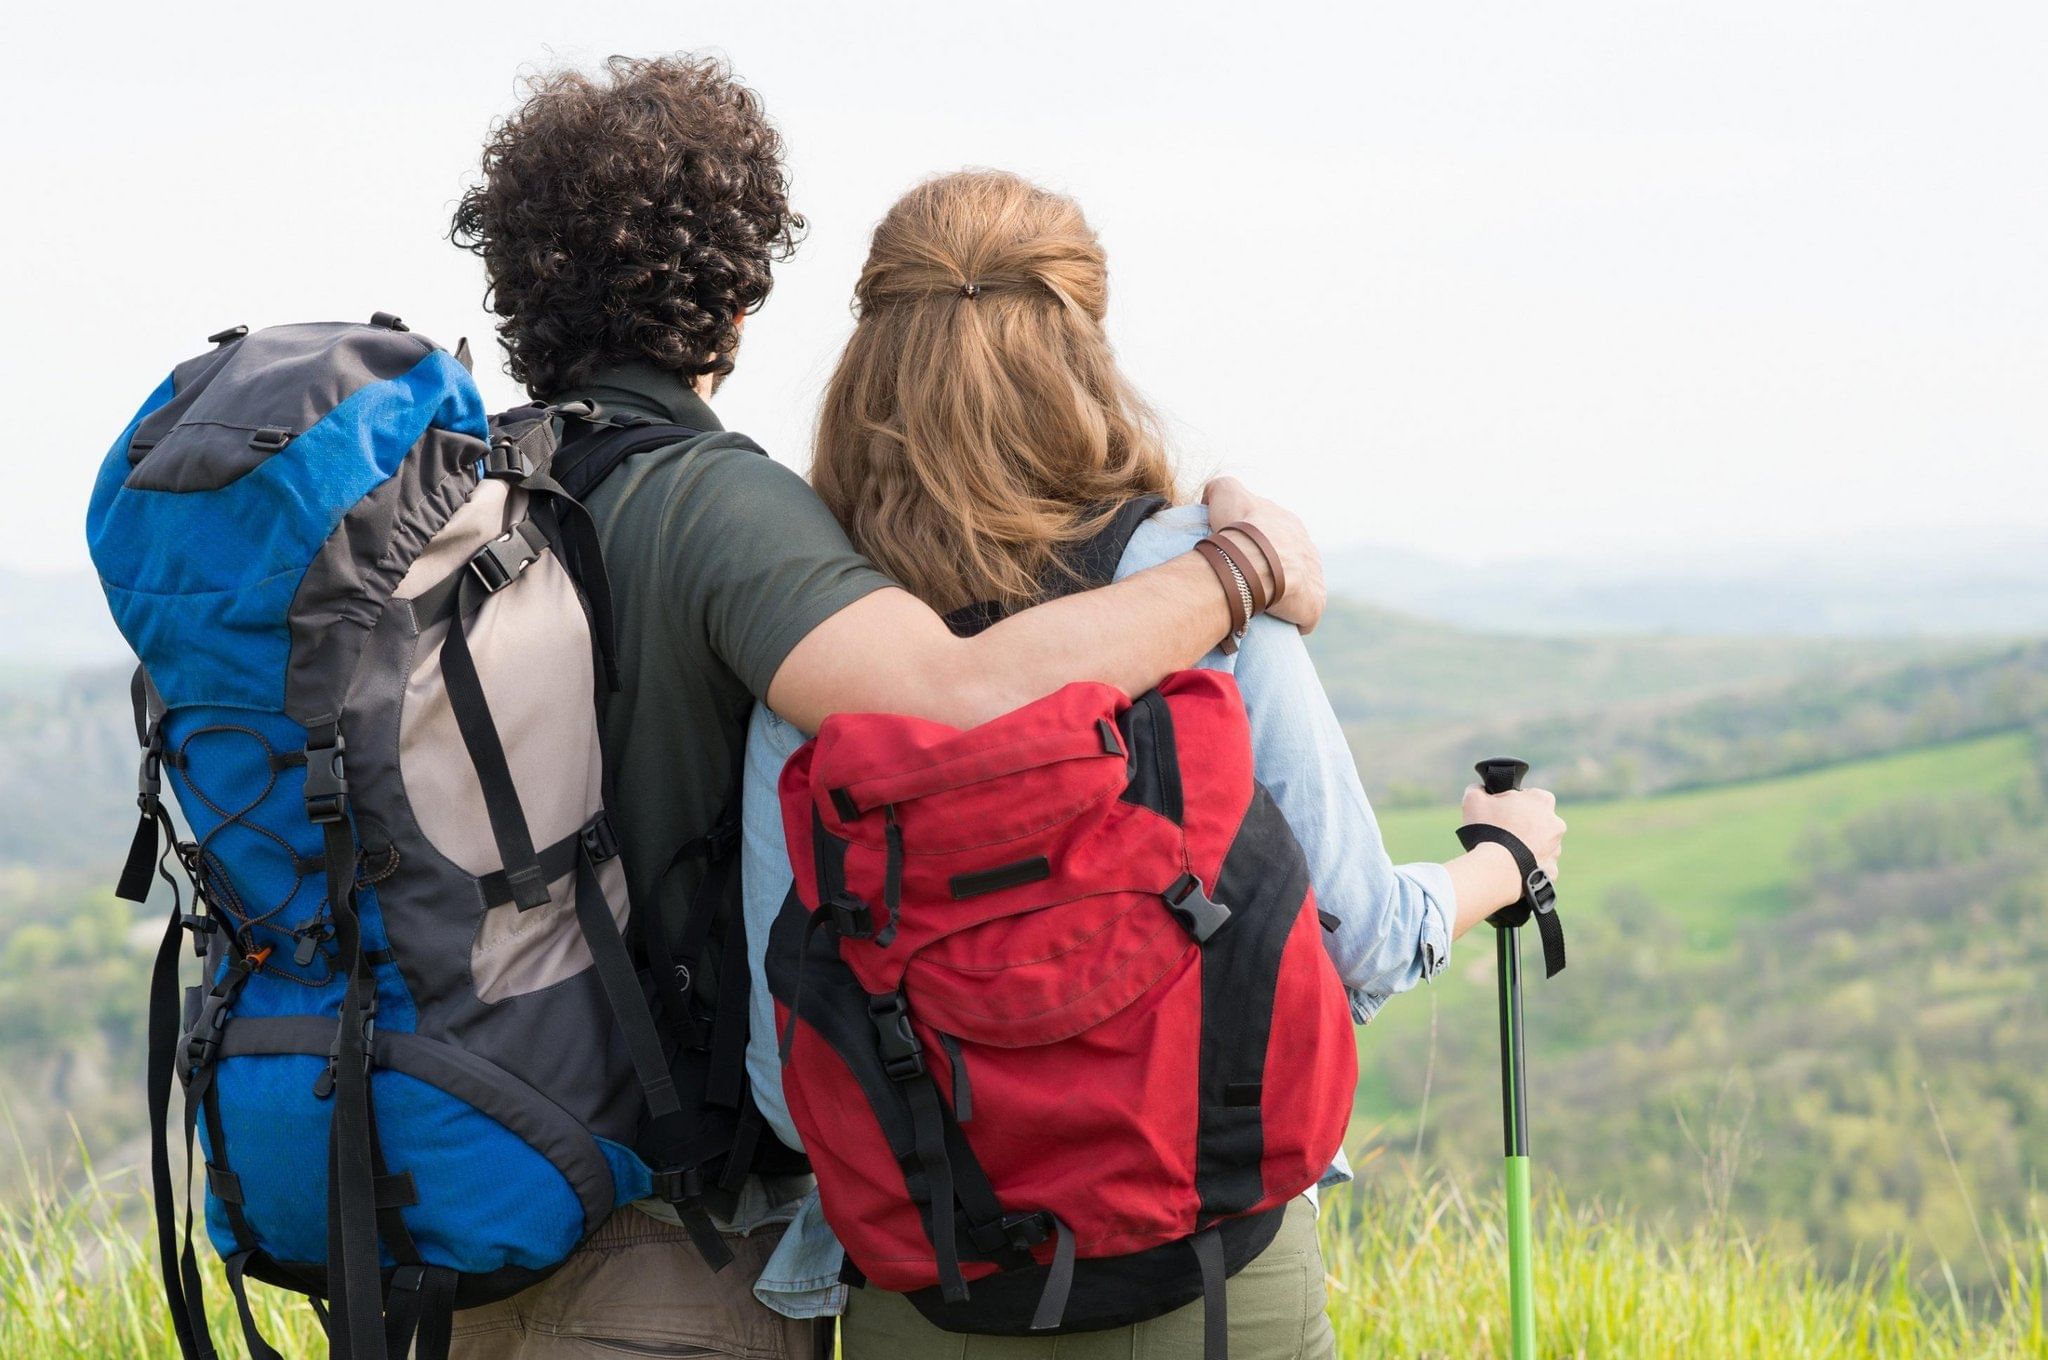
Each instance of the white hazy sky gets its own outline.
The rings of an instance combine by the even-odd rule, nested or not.
[[[1078,195],[1112,252],[1114,333],[1130,371],[1171,417],[1187,471],[1234,470],[1302,510],[1330,547],[1374,541],[1470,560],[1532,552],[1611,555],[1874,532],[2048,526],[2048,7],[2035,3],[1468,3],[947,5],[601,3],[385,4],[38,5],[9,23],[13,58],[0,89],[0,387],[9,453],[0,565],[79,568],[88,479],[108,443],[161,373],[219,327],[397,312],[444,344],[469,334],[494,403],[522,399],[496,366],[478,264],[442,238],[489,121],[513,107],[521,68],[683,48],[717,48],[761,91],[791,143],[794,193],[813,230],[749,335],[720,411],[800,468],[817,393],[849,324],[845,298],[874,220],[920,175],[973,163],[1015,168]]]

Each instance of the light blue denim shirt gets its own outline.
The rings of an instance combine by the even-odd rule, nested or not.
[[[1370,1020],[1388,997],[1435,975],[1448,961],[1455,904],[1449,875],[1438,864],[1391,865],[1343,734],[1297,629],[1274,619],[1258,618],[1234,657],[1214,650],[1199,664],[1234,673],[1249,716],[1257,777],[1272,794],[1306,853],[1319,906],[1339,923],[1323,936],[1361,1025]],[[781,770],[804,740],[803,734],[762,706],[754,714],[747,750],[742,871],[748,943],[754,975],[748,1068],[760,1108],[785,1143],[801,1146],[783,1097],[772,1000],[765,979],[766,940],[792,883],[776,790]],[[844,1252],[824,1219],[814,1190],[801,1204],[754,1290],[774,1310],[798,1318],[835,1314],[843,1308],[846,1288],[837,1282]],[[1205,508],[1190,505],[1159,512],[1138,527],[1119,566],[1119,578],[1165,562],[1191,549],[1209,530]],[[1342,1152],[1321,1185],[1351,1179]]]

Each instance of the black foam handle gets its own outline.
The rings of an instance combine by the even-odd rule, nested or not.
[[[1493,758],[1478,762],[1475,767],[1486,793],[1495,795],[1519,789],[1530,767],[1526,761],[1510,758]]]

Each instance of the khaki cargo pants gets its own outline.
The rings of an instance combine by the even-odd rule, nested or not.
[[[855,1288],[842,1327],[842,1360],[1202,1360],[1204,1315],[1200,1301],[1144,1323],[1109,1331],[1044,1338],[962,1336],[934,1328],[903,1296]],[[1334,1337],[1327,1317],[1324,1267],[1316,1234],[1315,1210],[1305,1199],[1296,1199],[1286,1210],[1282,1228],[1269,1248],[1227,1283],[1230,1360],[1327,1360],[1334,1355]]]
[[[721,1272],[711,1272],[682,1229],[627,1207],[616,1212],[579,1252],[547,1280],[511,1298],[456,1314],[452,1360],[618,1360],[622,1357],[733,1357],[739,1360],[819,1360],[830,1355],[829,1327],[782,1317],[755,1300],[751,1290],[782,1234],[778,1227],[726,1238],[735,1260]]]

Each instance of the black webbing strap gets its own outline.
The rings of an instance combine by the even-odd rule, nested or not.
[[[373,1099],[368,1107],[373,1177],[371,1191],[381,1239],[397,1262],[404,1265],[421,1264],[421,1257],[402,1215],[402,1208],[418,1203],[417,1187],[409,1171],[394,1174],[390,1171],[382,1147],[376,1119],[375,1104]]]
[[[964,1125],[972,1120],[972,1099],[970,1082],[964,1054],[957,1039],[953,1035],[941,1032],[939,1036],[941,1044],[948,1058],[952,1085],[952,1101],[954,1117],[957,1123]]]
[[[1044,1331],[1056,1328],[1061,1324],[1074,1281],[1076,1253],[1076,1234],[1062,1219],[1052,1216],[1056,1239],[1054,1256],[1031,1323],[1031,1330]]]
[[[656,1175],[656,1192],[669,1202],[707,1263],[715,1272],[731,1262],[732,1253],[689,1188],[696,1179],[681,1168],[688,1132],[686,1114],[669,1069],[666,1050],[639,982],[639,977],[597,877],[587,842],[578,857],[575,905],[579,926],[649,1110],[650,1125],[643,1153]]]
[[[704,432],[677,424],[650,421],[629,423],[622,417],[613,426],[594,425],[594,432],[566,439],[556,454],[551,473],[568,495],[581,503],[627,458],[639,452],[651,451],[697,437]]]
[[[246,1269],[253,1250],[245,1247],[226,1258],[224,1263],[226,1276],[235,1301],[250,1360],[284,1360],[283,1356],[261,1335],[248,1300],[246,1281]]]
[[[578,853],[575,901],[578,923],[594,963],[598,978],[620,1030],[651,1116],[657,1128],[667,1130],[683,1116],[683,1106],[674,1084],[660,1037],[647,1008],[636,971],[596,875],[595,866],[588,853]]]
[[[257,1239],[245,1216],[239,1180],[232,1170],[231,1156],[225,1126],[220,1111],[218,1086],[210,1069],[201,1072],[188,1089],[187,1101],[198,1103],[209,1131],[210,1155],[206,1168],[209,1187],[221,1202],[239,1253],[247,1253],[256,1247]]]
[[[152,969],[147,1030],[147,1100],[151,1131],[151,1177],[161,1274],[175,1334],[183,1360],[214,1360],[216,1353],[205,1317],[196,1258],[191,1246],[189,1175],[186,1209],[187,1230],[181,1254],[170,1160],[169,1100],[176,1062],[180,1009],[178,998],[178,967],[185,931],[173,882],[174,900],[166,930]],[[186,1128],[190,1131],[190,1106],[188,1102]],[[188,1136],[187,1159],[189,1171],[190,1145]]]
[[[547,883],[552,883],[570,874],[574,869],[581,840],[586,832],[586,828],[581,828],[536,852],[536,860]],[[508,876],[502,869],[482,875],[478,882],[487,906],[496,906],[515,901],[515,893]]]
[[[947,1302],[965,1302],[969,1292],[961,1270],[957,1236],[953,1171],[947,1151],[943,1103],[929,1074],[922,1074],[904,1083],[906,1096],[911,1109],[915,1142],[914,1154],[929,1192],[929,1224],[941,1293]]]
[[[1561,920],[1555,908],[1555,891],[1531,851],[1519,837],[1501,827],[1479,822],[1458,827],[1458,839],[1467,851],[1484,842],[1503,846],[1515,861],[1524,889],[1520,899],[1488,917],[1488,922],[1498,928],[1517,928],[1535,917],[1544,954],[1546,978],[1553,977],[1566,967],[1566,952]]]
[[[475,612],[492,594],[510,584],[551,545],[541,526],[522,519],[498,538],[487,543],[455,572],[409,601],[416,628],[423,631],[434,623],[453,617],[459,607],[465,617]],[[475,575],[484,589],[463,598],[460,593],[464,576]]]
[[[393,1272],[384,1336],[387,1353],[396,1360],[447,1360],[450,1352],[457,1272],[442,1266],[402,1265]]]
[[[1200,1271],[1203,1293],[1204,1360],[1227,1360],[1228,1340],[1227,1284],[1223,1246],[1219,1226],[1213,1225],[1188,1239]]]
[[[550,899],[547,876],[538,861],[523,807],[467,641],[465,622],[460,613],[446,630],[440,654],[447,694],[482,790],[487,815],[514,901],[523,910],[545,905]],[[465,600],[484,587],[473,572],[462,573],[457,600]]]
[[[621,685],[616,660],[616,625],[610,589],[594,519],[582,504],[546,473],[535,473],[522,481],[520,485],[536,498],[530,515],[572,577],[587,617],[599,683],[605,692],[616,692]]]
[[[334,1108],[330,1123],[327,1286],[333,1308],[331,1320],[332,1354],[352,1360],[386,1360],[382,1310],[382,1288],[370,1074],[375,1008],[375,982],[366,965],[355,893],[356,846],[349,815],[347,781],[341,763],[345,748],[336,719],[309,724],[306,800],[309,818],[322,828],[330,915],[334,924],[344,989],[334,1049]]]

